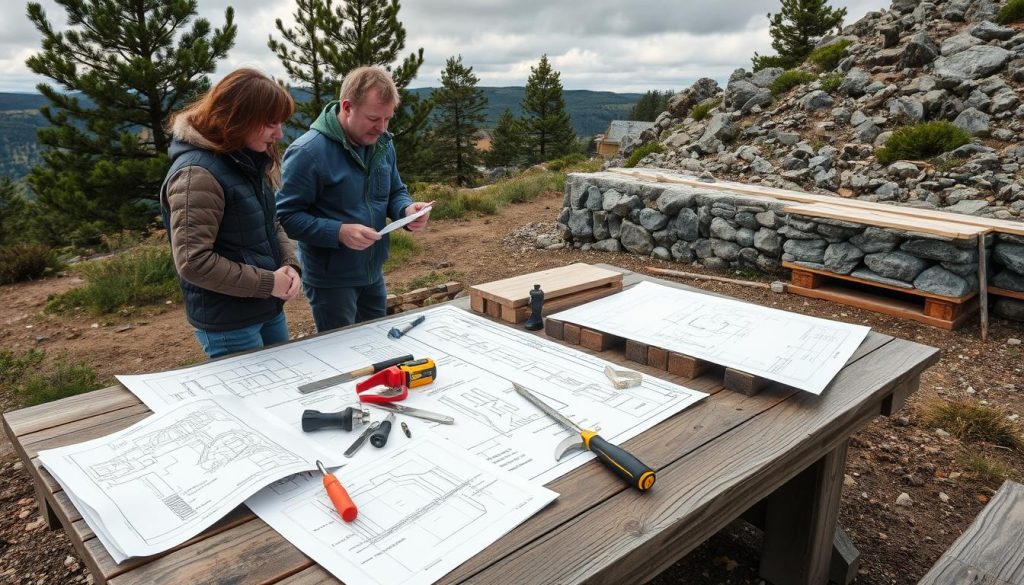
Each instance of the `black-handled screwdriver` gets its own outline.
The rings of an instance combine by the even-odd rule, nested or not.
[[[389,414],[380,424],[378,428],[370,435],[369,440],[374,447],[381,448],[386,445],[392,425],[395,420],[394,414]]]
[[[599,460],[633,487],[642,492],[649,490],[656,481],[655,472],[628,451],[605,440],[592,430],[581,428],[535,395],[530,390],[519,384],[513,382],[513,389],[565,428],[579,437],[573,437],[576,444],[593,452]]]
[[[371,417],[369,411],[348,407],[342,411],[330,413],[326,413],[315,410],[305,410],[302,415],[301,422],[302,430],[306,432],[329,428],[340,428],[346,431],[351,431],[355,423],[362,424]]]

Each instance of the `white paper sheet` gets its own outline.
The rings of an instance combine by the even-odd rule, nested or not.
[[[383,235],[400,228],[414,221],[425,214],[430,212],[433,205],[429,205],[412,214],[398,220],[393,221],[387,225],[378,232],[379,235]]]
[[[117,563],[129,557],[155,554],[189,539],[235,508],[251,495],[278,479],[314,468],[317,458],[328,464],[336,464],[341,457],[329,451],[322,451],[306,438],[235,397],[224,396],[181,402],[177,407],[149,417],[119,432],[83,443],[39,452],[42,465],[54,476]]]
[[[824,390],[865,338],[871,328],[812,317],[705,294],[668,287],[648,282],[642,282],[627,290],[550,316],[550,317],[729,367],[818,394]]]
[[[157,413],[188,396],[233,394],[263,408],[298,429],[302,412],[306,407],[330,413],[356,403],[355,382],[307,394],[298,393],[296,386],[405,354],[435,359],[439,370],[435,383],[413,389],[404,404],[454,416],[455,425],[441,425],[397,414],[398,422],[406,421],[414,434],[423,427],[528,480],[546,484],[594,457],[587,450],[554,461],[554,446],[569,434],[514,391],[510,382],[515,381],[527,387],[582,426],[599,430],[604,438],[617,444],[635,436],[693,404],[707,395],[647,375],[639,387],[616,391],[602,371],[609,362],[450,306],[444,306],[424,311],[425,321],[397,341],[386,337],[390,328],[409,321],[406,315],[257,352],[171,372],[117,378]],[[326,447],[342,451],[356,438],[357,431],[323,430],[307,435]],[[357,467],[398,447],[405,438],[397,428],[383,450],[365,444],[350,462]],[[380,420],[386,413],[370,407],[374,420]]]
[[[517,526],[557,497],[556,493],[526,481],[485,462],[444,440],[422,436],[402,441],[400,447],[359,466],[348,466],[335,473],[358,508],[358,516],[351,524],[342,521],[326,495],[319,472],[297,475],[272,485],[248,500],[247,505],[286,539],[348,585],[426,585],[434,582]]]

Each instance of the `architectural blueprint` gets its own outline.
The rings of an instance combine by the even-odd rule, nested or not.
[[[664,286],[648,282],[642,282],[628,290],[551,316],[557,319],[740,370],[817,394],[822,392],[866,337],[869,328],[802,315],[719,297]]]
[[[154,554],[187,540],[235,508],[251,495],[271,483],[289,475],[314,468],[316,459],[335,464],[341,457],[319,450],[300,434],[233,396],[194,399],[145,419],[119,432],[83,443],[39,452],[42,465],[57,479],[93,531],[118,563],[129,557]]]
[[[247,505],[280,534],[347,585],[426,585],[434,582],[520,524],[557,497],[555,493],[487,463],[441,438],[421,436],[402,441],[399,447],[360,466],[346,466],[336,473],[359,509],[355,522],[343,522],[323,490],[319,472],[300,474],[270,485],[248,501]]]
[[[435,359],[438,371],[435,383],[413,389],[404,404],[454,416],[455,425],[440,425],[399,415],[412,429],[425,428],[526,479],[547,483],[594,457],[586,450],[555,462],[554,447],[569,434],[512,390],[512,380],[529,388],[581,426],[598,430],[609,442],[622,443],[689,406],[707,395],[646,375],[641,386],[615,391],[602,371],[609,362],[451,306],[443,306],[424,311],[425,321],[397,341],[386,336],[391,327],[409,322],[407,315],[184,369],[140,376],[118,376],[119,380],[157,413],[189,396],[233,395],[267,411],[298,430],[303,409],[310,408],[330,413],[356,403],[355,381],[307,394],[298,393],[296,386],[405,354]],[[324,430],[306,435],[328,449],[343,451],[355,438],[355,432]],[[366,445],[350,460],[356,468],[401,445],[404,436],[394,437],[382,450]],[[384,412],[370,407],[374,421],[383,418]]]

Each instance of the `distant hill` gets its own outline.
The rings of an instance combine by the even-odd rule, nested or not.
[[[31,167],[41,162],[40,150],[36,141],[36,130],[47,124],[37,110],[49,102],[41,95],[33,93],[0,93],[0,175],[18,179],[24,177]],[[605,131],[610,121],[616,119],[624,119],[642,94],[581,90],[565,90],[566,110],[571,118],[574,131],[578,136],[589,137]],[[482,87],[489,104],[485,111],[487,127],[493,127],[504,108],[509,108],[516,117],[523,115],[520,105],[524,95],[524,87]],[[424,98],[428,97],[432,88],[414,88],[411,92]]]
[[[606,130],[610,121],[616,119],[625,119],[634,105],[642,95],[638,93],[618,93],[606,91],[574,90],[564,90],[566,109],[571,117],[574,131],[578,136],[589,137]],[[486,126],[493,127],[504,108],[509,108],[516,117],[523,115],[520,105],[526,90],[522,87],[481,87],[488,102],[486,113]],[[432,88],[413,88],[411,92],[422,97],[428,97]]]

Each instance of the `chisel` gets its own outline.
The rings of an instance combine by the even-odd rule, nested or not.
[[[536,396],[530,390],[514,382],[513,387],[517,392],[568,430],[579,435],[579,444],[596,454],[598,459],[633,487],[643,492],[649,490],[655,482],[655,472],[626,450],[610,443],[598,435],[595,431],[581,428]]]
[[[392,366],[414,359],[412,355],[403,355],[348,372],[298,386],[298,391],[303,394],[326,388],[350,381],[363,376],[371,374]]]

